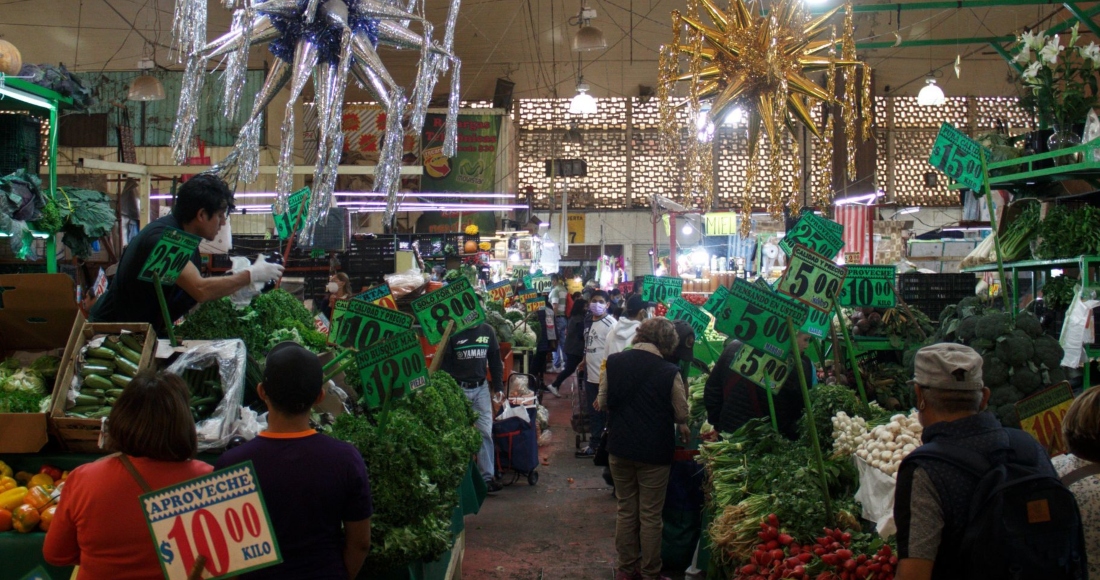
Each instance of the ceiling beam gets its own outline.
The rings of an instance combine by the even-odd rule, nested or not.
[[[1077,20],[1085,24],[1095,35],[1100,36],[1100,27],[1092,20],[1091,15],[1082,12],[1078,6],[1073,2],[1064,2],[1064,7],[1072,13]]]
[[[1006,60],[1008,64],[1014,68],[1020,74],[1023,70],[1021,65],[1015,61],[1014,57],[1000,44],[996,42],[989,42],[990,46],[1001,56]]]
[[[892,12],[901,11],[920,11],[991,7],[1001,7],[1047,5],[1053,4],[1048,0],[982,0],[944,1],[937,1],[860,5],[853,5],[854,13]],[[817,15],[824,14],[833,8],[830,7],[815,7],[810,10],[810,14]]]

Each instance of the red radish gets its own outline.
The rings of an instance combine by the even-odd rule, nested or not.
[[[749,564],[744,566],[740,569],[740,573],[746,575],[754,574],[758,568],[754,564]]]
[[[789,545],[793,542],[793,538],[787,534],[780,534],[778,538],[779,543],[783,545]]]
[[[813,559],[813,555],[812,555],[808,553],[804,552],[798,555],[798,559],[803,563],[808,563]]]
[[[857,564],[854,560],[848,559],[850,560],[845,560],[843,564],[843,568],[847,571],[853,571],[857,568]]]
[[[845,549],[840,549],[836,551],[836,555],[840,557],[843,560],[847,560],[853,557],[851,550]]]
[[[868,576],[869,572],[868,568],[865,566],[860,566],[856,568],[856,575],[861,578],[865,578]]]

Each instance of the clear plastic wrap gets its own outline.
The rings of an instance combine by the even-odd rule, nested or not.
[[[394,298],[399,298],[409,294],[419,289],[426,283],[422,272],[416,268],[399,273],[385,275],[384,278],[389,287]]]
[[[246,349],[243,341],[236,339],[198,342],[180,355],[166,370],[171,373],[182,376],[187,369],[202,370],[216,364],[223,391],[223,396],[210,416],[196,424],[198,436],[198,447],[200,451],[224,448],[236,431],[240,418],[244,387],[247,358]]]

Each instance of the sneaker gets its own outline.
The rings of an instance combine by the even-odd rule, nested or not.
[[[575,458],[591,459],[595,457],[596,451],[589,447],[584,448],[586,449],[580,450],[575,452]]]
[[[503,488],[502,484],[495,480],[491,480],[486,482],[487,492],[491,494],[501,491]]]
[[[557,398],[561,398],[561,394],[560,393],[559,388],[552,385],[546,387],[546,390],[550,392],[552,394]]]

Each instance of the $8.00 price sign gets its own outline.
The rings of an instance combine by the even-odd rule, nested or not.
[[[701,338],[709,325],[710,319],[707,313],[694,304],[689,302],[683,298],[676,298],[669,307],[665,317],[671,320],[683,320],[691,326],[698,340]]]
[[[785,360],[775,357],[761,350],[754,348],[747,344],[743,344],[738,350],[730,366],[731,370],[758,385],[764,388],[774,389],[783,384],[788,375],[789,369]]]
[[[427,382],[428,374],[419,340],[414,331],[407,331],[360,351],[356,356],[356,361],[360,371],[361,396],[360,403],[371,409],[378,408],[387,399],[400,397],[412,390],[424,386]]]
[[[813,308],[826,312],[831,311],[844,279],[845,271],[827,258],[801,245],[796,245],[792,252],[790,264],[778,284],[777,290]]]
[[[789,315],[796,327],[801,327],[807,319],[809,309],[801,304],[747,282],[742,279],[736,279],[732,287],[730,296],[716,317],[715,325],[717,330],[776,357],[785,357],[790,346],[790,338],[786,319]]]
[[[821,255],[830,258],[836,255],[844,245],[842,235],[843,227],[830,220],[818,216],[810,211],[804,211],[800,219],[779,243],[779,246],[787,255],[791,255],[796,244],[801,244]]]
[[[338,301],[334,304],[332,327],[330,334],[330,342],[346,348],[362,349],[384,339],[412,328],[414,320],[407,314],[355,298],[349,301]]]
[[[388,309],[397,310],[397,306],[391,292],[389,285],[387,283],[383,283],[370,288],[353,298],[381,306]]]
[[[141,495],[140,500],[165,576],[169,580],[184,580],[192,570],[199,554],[206,558],[202,579],[221,578],[278,564],[283,559],[250,461],[163,489]]]
[[[200,237],[175,228],[165,228],[161,238],[153,248],[141,270],[137,279],[152,283],[154,274],[158,275],[163,286],[168,286],[174,285],[180,274],[190,260],[201,241]]]
[[[1066,453],[1068,449],[1063,436],[1062,421],[1073,401],[1073,393],[1068,383],[1063,382],[1016,402],[1015,406],[1022,428],[1038,440],[1052,457]]]
[[[981,169],[981,160],[980,156],[983,149],[979,143],[971,139],[948,123],[943,123],[933,145],[929,163],[944,173],[953,180],[966,186],[975,191],[981,191],[984,185],[984,181]],[[986,159],[990,158],[990,153],[987,149],[985,153]]]
[[[460,279],[415,300],[411,304],[413,312],[430,344],[439,344],[449,322],[454,321],[455,325],[454,332],[458,332],[482,323],[485,319],[485,314],[472,287],[466,278]]]
[[[506,280],[487,286],[486,289],[490,301],[498,302],[503,304],[514,294],[512,284],[510,280]]]
[[[675,299],[681,296],[683,284],[683,279],[678,277],[662,277],[647,275],[643,278],[642,300],[649,302],[657,302],[668,305]]]
[[[852,307],[892,308],[896,306],[896,297],[893,290],[893,285],[896,278],[896,267],[892,265],[851,265],[845,267],[847,274],[840,297],[841,306]]]

